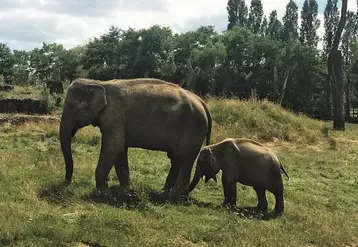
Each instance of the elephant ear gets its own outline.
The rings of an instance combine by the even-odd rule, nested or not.
[[[107,104],[106,91],[104,87],[100,85],[94,84],[89,84],[91,85],[87,85],[87,87],[89,91],[89,104],[90,108],[96,117],[97,117],[99,113]]]
[[[206,183],[212,178],[216,183],[217,181],[216,175],[215,173],[217,169],[217,164],[215,155],[213,153],[211,148],[207,148],[206,151],[208,153],[209,157],[209,161],[210,169],[206,172],[209,173],[205,175],[205,183]]]
[[[236,145],[234,141],[229,141],[228,144],[226,151],[225,158],[226,156],[226,162],[229,164],[237,162],[239,159],[240,161],[240,155],[241,151],[239,147]]]
[[[212,169],[215,170],[216,168],[217,163],[216,160],[217,162],[215,155],[213,153],[211,148],[208,148],[209,158],[210,162],[209,162]]]

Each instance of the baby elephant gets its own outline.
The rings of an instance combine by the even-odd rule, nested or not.
[[[198,157],[195,174],[189,186],[189,193],[193,190],[204,175],[206,184],[211,177],[216,183],[216,174],[222,169],[222,181],[224,192],[224,205],[228,205],[232,208],[236,208],[236,183],[239,182],[244,185],[252,186],[257,193],[258,203],[257,208],[266,212],[268,208],[268,204],[265,193],[267,190],[274,194],[276,202],[274,212],[275,216],[284,213],[283,184],[281,174],[281,169],[288,179],[290,179],[282,164],[277,156],[272,150],[257,142],[249,139],[241,138],[228,138],[220,142],[203,147]]]

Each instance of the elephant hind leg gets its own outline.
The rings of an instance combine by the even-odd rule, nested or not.
[[[261,187],[254,187],[254,189],[257,195],[258,205],[257,203],[257,208],[262,211],[267,212],[268,208],[268,203],[266,197],[266,189],[265,189]]]
[[[176,176],[175,183],[173,187],[175,191],[174,190],[175,197],[187,196],[189,192],[188,189],[189,189],[189,185],[191,172],[197,153],[198,152],[194,152],[192,153],[188,153],[180,155],[174,155],[173,160],[173,165],[174,165],[172,169]]]
[[[128,163],[128,155],[127,157],[128,152],[128,148],[126,148],[121,152],[119,153],[116,159],[115,164],[115,169],[118,179],[120,183],[120,186],[124,187],[128,187],[129,185],[130,180],[129,175],[130,175]]]
[[[284,207],[283,190],[283,185],[280,185],[273,193],[275,197],[275,203],[274,214],[277,215],[281,215],[284,211]]]
[[[178,176],[180,165],[180,163],[176,160],[175,160],[171,154],[171,153],[166,154],[171,161],[171,165],[170,168],[163,190],[166,191],[170,191],[174,186]]]

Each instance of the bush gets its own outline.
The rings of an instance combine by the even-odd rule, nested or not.
[[[41,90],[41,95],[40,104],[46,112],[50,113],[55,109],[57,102],[56,98],[57,100],[56,94],[54,95],[52,95],[47,87],[43,87],[42,92]]]

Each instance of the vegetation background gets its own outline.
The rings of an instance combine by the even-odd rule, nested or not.
[[[305,0],[299,14],[297,4],[292,0],[288,2],[284,17],[280,21],[275,10],[267,16],[263,14],[263,7],[260,0],[253,0],[248,7],[243,0],[229,0],[227,5],[228,19],[227,31],[218,34],[212,26],[202,26],[196,30],[183,33],[174,33],[169,27],[153,26],[147,29],[129,29],[123,30],[113,26],[101,36],[94,38],[85,44],[66,50],[61,43],[43,43],[42,47],[36,48],[30,51],[12,50],[5,44],[0,44],[0,78],[7,83],[18,85],[43,85],[47,79],[55,79],[68,83],[75,78],[82,76],[102,80],[117,78],[156,77],[186,86],[185,81],[195,71],[191,89],[201,96],[207,94],[223,97],[237,96],[241,99],[247,99],[254,95],[259,99],[267,99],[281,104],[285,109],[289,109],[322,119],[330,119],[332,104],[331,80],[327,68],[328,57],[341,14],[337,5],[338,0],[327,0],[324,12],[324,22],[318,19],[318,5],[316,0]],[[344,88],[347,116],[349,115],[351,107],[358,107],[357,100],[358,48],[357,37],[358,23],[357,12],[347,11],[340,47],[343,56]],[[317,31],[320,26],[324,27],[325,32],[322,37],[318,37]]]

